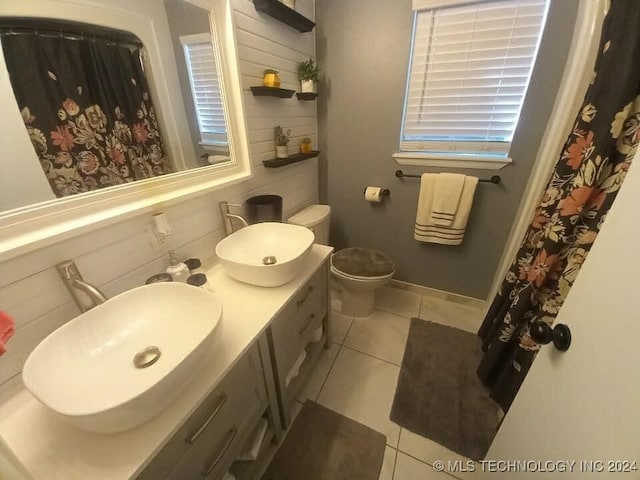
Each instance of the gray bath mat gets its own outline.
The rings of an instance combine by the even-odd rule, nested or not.
[[[289,432],[261,480],[377,480],[381,469],[385,448],[385,436],[365,426],[311,401],[307,401],[293,424]]]
[[[468,332],[412,317],[406,348],[390,417],[392,421],[413,432],[436,442],[466,457],[476,460],[483,459],[495,435],[499,420],[499,407],[489,396],[476,374],[476,370],[482,356],[479,337]]]

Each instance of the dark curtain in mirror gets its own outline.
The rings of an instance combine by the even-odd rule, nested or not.
[[[15,96],[28,132],[43,169],[56,196],[61,197],[157,176],[172,172],[163,147],[156,115],[151,99],[140,56],[141,43],[119,41],[87,31],[53,31],[42,27],[2,28],[2,46]]]

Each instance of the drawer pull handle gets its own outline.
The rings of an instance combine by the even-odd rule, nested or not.
[[[215,407],[212,413],[196,432],[186,439],[187,443],[193,444],[206,428],[213,420],[219,412],[226,401],[227,397],[225,393],[222,393],[219,397],[218,402]]]
[[[296,302],[296,306],[299,307],[303,305],[306,301],[311,293],[314,289],[314,286],[309,286],[303,298],[302,298]]]
[[[202,470],[201,474],[205,477],[209,475],[221,460],[235,437],[237,432],[237,428],[233,427],[227,434],[227,438],[224,443],[224,445],[220,451],[213,459],[206,468]]]
[[[309,319],[307,323],[299,332],[300,336],[304,336],[308,331],[312,324],[315,317],[315,313],[313,313],[309,315]]]

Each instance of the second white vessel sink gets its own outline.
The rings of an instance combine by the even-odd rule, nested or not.
[[[268,287],[275,287],[288,283],[299,273],[314,243],[314,235],[312,231],[305,227],[290,224],[273,222],[265,222],[247,226],[230,235],[219,242],[216,247],[216,253],[225,272],[236,280],[253,285]]]
[[[169,282],[147,285],[127,291],[80,315],[53,332],[38,345],[27,359],[23,371],[24,384],[36,398],[51,410],[81,429],[99,433],[112,433],[130,429],[146,422],[164,410],[175,399],[206,357],[222,312],[221,302],[214,294],[206,290],[181,283]]]

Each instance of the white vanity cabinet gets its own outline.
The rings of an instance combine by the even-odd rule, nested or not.
[[[237,480],[256,480],[272,457],[282,436],[282,429],[290,426],[293,403],[323,349],[329,344],[330,335],[328,277],[328,265],[324,261],[309,279],[288,300],[263,333],[174,435],[139,476],[137,480],[222,480],[226,471],[231,471]],[[262,416],[268,420],[268,426],[257,461],[238,461],[238,455],[250,440]],[[287,376],[303,351],[307,353],[297,375],[287,383]],[[322,328],[322,335],[318,335],[318,328]]]
[[[329,275],[328,263],[325,262],[306,284],[301,287],[271,324],[267,332],[272,359],[273,368],[281,418],[283,428],[289,428],[291,421],[291,414],[294,401],[323,349],[329,347],[331,330],[328,281]],[[304,350],[307,354],[296,376],[292,370],[296,365],[296,361]],[[322,335],[317,335],[321,327]]]
[[[74,428],[54,417],[19,383],[0,399],[0,431],[11,452],[34,480],[176,480],[221,480],[227,471],[231,471],[237,480],[257,480],[273,456],[283,435],[283,426],[290,426],[293,403],[330,338],[328,283],[328,260],[333,248],[315,244],[299,275],[290,282],[279,287],[267,288],[244,284],[230,278],[215,261],[205,269],[210,283],[223,304],[223,316],[206,361],[192,373],[193,379],[165,411],[140,427],[113,435],[90,434]],[[260,418],[267,418],[267,430],[255,461],[240,460],[239,456],[259,425],[264,423]],[[288,383],[286,377],[303,349],[307,355],[296,376]]]
[[[268,443],[274,438],[274,429],[272,425],[278,421],[269,411],[269,402],[258,342],[256,342],[208,396],[146,468],[138,478],[142,480],[160,479],[177,480],[203,479],[216,480],[222,478],[243,448],[261,417],[265,416],[271,425],[264,441]]]

